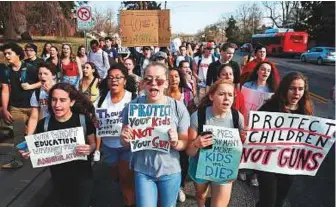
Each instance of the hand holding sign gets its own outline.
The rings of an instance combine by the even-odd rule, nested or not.
[[[206,133],[208,134],[203,134],[202,136],[202,134],[197,137],[195,141],[194,139],[194,146],[197,148],[203,148],[209,146],[213,144],[212,134]]]
[[[90,145],[86,144],[81,144],[83,145],[77,145],[76,147],[76,151],[78,154],[85,155],[89,155],[91,154],[91,150],[92,150]]]
[[[168,132],[168,135],[170,143],[173,148],[177,146],[178,144],[178,135],[176,129],[172,129],[174,128],[170,129]]]
[[[132,130],[132,129],[129,125],[125,125],[127,126],[124,126],[121,132],[121,137],[120,135],[121,141],[121,143],[124,145],[128,145],[130,144],[130,140],[133,139]]]

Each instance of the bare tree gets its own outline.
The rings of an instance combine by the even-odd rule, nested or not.
[[[264,1],[266,2],[262,2],[268,11],[268,15],[266,17],[272,20],[273,24],[277,27],[293,27],[293,26],[297,20],[299,14],[300,16],[300,12],[299,10],[301,9],[299,1],[282,1],[268,2]]]
[[[243,42],[244,42],[248,41],[252,34],[254,34],[258,29],[261,25],[262,13],[260,7],[256,4],[258,3],[249,4],[251,3],[245,3],[241,5],[240,5],[236,11],[236,17],[241,33],[241,34],[239,39]]]

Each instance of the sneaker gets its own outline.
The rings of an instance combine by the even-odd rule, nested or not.
[[[100,151],[96,150],[94,153],[94,156],[93,161],[97,162],[100,161]]]
[[[244,181],[248,178],[247,177],[245,172],[240,172],[238,175],[238,179],[242,181]]]
[[[183,203],[184,201],[185,203],[186,197],[186,196],[182,188],[181,188],[178,193],[178,200]]]
[[[2,169],[17,169],[22,167],[23,166],[23,162],[16,160],[12,160],[6,164],[1,165],[0,169],[1,168]]]
[[[258,179],[256,178],[254,178],[250,180],[250,185],[253,186],[258,187],[259,185]]]

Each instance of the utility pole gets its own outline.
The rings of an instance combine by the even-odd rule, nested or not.
[[[167,2],[166,0],[165,3],[165,9],[166,11]]]

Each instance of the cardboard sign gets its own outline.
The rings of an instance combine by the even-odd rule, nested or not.
[[[161,47],[170,45],[171,30],[170,29],[170,10],[121,10],[120,13],[120,26],[122,30],[123,34],[122,41],[122,45],[127,47],[140,46],[159,46]]]
[[[241,90],[242,95],[243,94],[245,103],[246,111],[248,115],[250,111],[256,111],[264,104],[266,100],[270,99],[271,97],[274,93],[263,92],[251,89],[248,88],[243,86]]]
[[[212,149],[201,149],[199,156],[197,168],[196,173],[196,177],[202,179],[208,180],[216,182],[223,182],[227,181],[236,180],[238,173],[239,165],[241,157],[242,151],[242,145],[238,129],[221,127],[216,126],[204,125],[203,127],[203,131],[212,131],[213,135],[213,144]]]
[[[169,153],[170,149],[170,143],[168,137],[168,132],[171,127],[171,109],[170,105],[148,104],[129,104],[128,119],[129,124],[133,131],[132,131],[134,139],[130,141],[131,145],[131,151],[134,152],[144,150],[154,150]]]
[[[314,176],[317,172],[327,154],[335,141],[335,120],[326,119],[317,117],[286,113],[258,112],[253,111],[250,115],[249,123],[250,131],[248,132],[243,151],[240,168],[256,169],[262,171],[293,175],[297,174]]]
[[[84,133],[82,127],[72,128],[52,131],[26,136],[25,139],[27,143],[33,168],[49,166],[69,162],[75,160],[87,160],[87,156],[77,154],[75,151],[75,147],[80,144],[85,144]]]
[[[97,117],[99,121],[99,125],[96,131],[96,135],[99,137],[103,137],[120,136],[122,125],[122,117],[121,115],[122,111],[117,111],[113,109],[115,108],[110,107],[108,108],[98,108],[95,110],[96,116]]]

